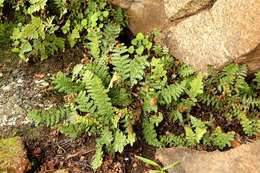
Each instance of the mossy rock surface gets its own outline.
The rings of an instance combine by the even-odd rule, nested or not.
[[[26,151],[24,150],[24,146],[21,138],[19,137],[13,137],[15,138],[0,139],[0,173],[4,172],[11,173],[22,173],[26,172],[29,168],[30,167],[30,163],[28,159],[27,158]]]

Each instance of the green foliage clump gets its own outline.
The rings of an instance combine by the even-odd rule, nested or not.
[[[126,145],[133,145],[136,141],[136,134],[134,130],[140,120],[144,139],[146,143],[157,147],[184,146],[196,148],[202,145],[224,149],[231,146],[231,141],[235,140],[235,132],[222,129],[223,124],[218,124],[218,117],[211,116],[205,120],[200,118],[199,113],[193,111],[204,106],[212,109],[212,114],[216,113],[227,121],[238,120],[245,135],[252,136],[259,132],[258,105],[258,96],[256,91],[259,83],[257,77],[252,84],[246,82],[246,66],[233,64],[224,68],[223,72],[213,73],[208,75],[194,72],[191,67],[177,61],[168,54],[167,50],[150,42],[149,37],[139,33],[134,40],[138,40],[138,44],[134,42],[129,46],[122,44],[115,44],[108,50],[104,51],[108,41],[99,42],[99,46],[90,42],[89,49],[93,51],[88,63],[76,65],[69,76],[61,72],[57,73],[53,81],[55,89],[66,94],[67,99],[63,108],[51,110],[53,118],[45,111],[32,111],[28,116],[37,123],[44,123],[50,126],[57,128],[63,133],[75,138],[83,133],[98,136],[96,143],[96,153],[92,162],[93,169],[97,169],[101,165],[104,153],[114,154],[118,152],[123,152]],[[159,130],[167,124],[167,130]],[[173,129],[177,126],[179,128],[178,133]],[[138,113],[140,106],[142,111]],[[56,113],[62,113],[58,117]],[[149,43],[144,42],[147,38]],[[141,103],[138,108],[137,102]],[[142,46],[142,51],[138,50]]]
[[[239,122],[242,127],[245,134],[249,136],[253,136],[259,133],[260,131],[259,125],[260,121],[258,115],[260,104],[260,100],[258,90],[259,80],[259,73],[256,73],[255,80],[254,78],[253,83],[248,83],[246,80],[247,72],[247,68],[245,65],[241,65],[231,64],[224,68],[222,72],[218,73],[215,72],[211,73],[205,82],[206,88],[205,86],[206,91],[204,93],[199,99],[201,103],[205,104],[215,111],[219,115],[226,119],[227,123],[230,123],[235,120]]]
[[[147,35],[140,33],[128,44],[121,43],[119,39],[120,33],[125,25],[122,10],[113,8],[104,0],[76,0],[72,1],[60,0],[23,0],[7,2],[15,15],[14,29],[11,37],[15,52],[25,61],[32,57],[38,57],[43,60],[67,48],[79,47],[87,51],[85,61],[75,66],[70,74],[60,72],[55,75],[53,79],[54,88],[58,91],[64,93],[65,102],[63,106],[42,110],[33,110],[28,113],[28,117],[37,124],[45,124],[52,128],[57,128],[61,132],[73,138],[78,137],[82,134],[97,136],[96,143],[96,152],[92,161],[92,169],[97,169],[102,163],[104,154],[122,153],[127,145],[131,146],[137,141],[135,129],[142,129],[142,138],[147,144],[159,147],[184,146],[195,148],[203,146],[208,146],[223,149],[230,147],[236,133],[226,128],[235,121],[242,130],[242,135],[253,136],[257,135],[260,131],[259,109],[260,105],[259,93],[260,85],[260,72],[256,73],[255,79],[251,82],[246,82],[247,66],[232,64],[226,67],[220,72],[214,72],[207,74],[195,72],[191,67],[174,59],[169,53],[167,49],[152,43],[153,34]],[[5,8],[6,1],[0,1],[0,9]],[[226,125],[221,124],[218,119],[223,119]],[[0,29],[0,38],[4,36]],[[204,117],[205,112],[210,116]]]
[[[121,25],[124,25],[122,10],[113,8],[107,4],[105,0],[91,0],[87,1],[83,0],[76,0],[69,2],[65,0],[33,0],[11,1],[5,4],[3,0],[0,3],[0,10],[3,8],[8,8],[8,14],[3,14],[3,22],[6,23],[10,20],[4,18],[11,18],[16,25],[11,38],[13,41],[14,52],[18,54],[21,59],[27,61],[33,57],[39,58],[43,60],[65,49],[65,48],[77,46],[91,48],[90,51],[91,54],[95,53],[95,57],[100,56],[101,51],[107,51],[113,47],[113,43],[111,43],[121,30]],[[100,43],[103,38],[107,41],[101,50],[99,51]]]

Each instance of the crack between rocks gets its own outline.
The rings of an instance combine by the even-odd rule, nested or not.
[[[255,48],[246,53],[244,53],[244,54],[239,56],[238,58],[237,56],[237,62],[240,63],[244,61],[245,59],[245,58],[249,57],[253,57],[254,54],[259,50],[260,50],[260,43],[256,45]]]
[[[184,6],[186,7],[184,7],[175,15],[169,18],[171,19],[168,19],[172,22],[177,21],[177,23],[178,23],[183,20],[184,20],[189,17],[193,16],[201,12],[206,10],[210,10],[214,5],[217,1],[218,0],[211,0],[205,4],[201,4],[202,7],[198,9],[197,10],[194,6],[199,4],[200,2],[198,0],[196,1],[192,1],[189,3]],[[194,12],[191,11],[194,10]],[[192,8],[193,6],[193,10]],[[190,9],[190,13],[189,11]],[[186,12],[187,14],[185,14]],[[188,10],[188,13],[187,12]]]

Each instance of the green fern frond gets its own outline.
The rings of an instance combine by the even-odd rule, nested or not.
[[[98,64],[88,64],[86,65],[84,70],[89,70],[99,77],[102,81],[105,86],[109,86],[108,85],[111,79],[111,77],[109,73],[109,69],[108,66],[106,66]]]
[[[167,71],[165,70],[164,63],[162,59],[153,58],[151,62],[151,74],[146,77],[146,82],[149,83],[152,88],[157,89],[162,89],[167,83]]]
[[[192,128],[188,127],[189,126],[184,127],[185,131],[186,139],[187,139],[187,143],[189,146],[193,146],[200,143],[200,142],[204,136],[207,132],[207,128],[206,123],[192,116],[190,117],[191,121]]]
[[[240,121],[240,125],[241,124],[246,135],[251,136],[257,135],[260,131],[260,120],[254,119],[250,119],[245,115],[246,114],[242,112],[239,117]]]
[[[64,125],[58,126],[59,131],[63,134],[65,134],[65,135],[74,139],[78,137],[81,133],[82,134],[83,131],[79,125],[80,124],[66,124]]]
[[[95,170],[101,166],[103,159],[104,151],[103,153],[103,148],[106,144],[106,146],[110,146],[112,142],[113,138],[113,136],[112,132],[108,129],[103,129],[100,136],[96,141],[96,152],[91,163],[92,168]]]
[[[51,108],[47,110],[33,110],[28,112],[28,118],[34,122],[35,122],[36,125],[42,124],[46,124],[47,126],[52,127],[56,125],[67,118],[69,118],[68,117],[70,113],[69,109],[62,107],[60,108]]]
[[[89,40],[88,47],[89,51],[90,49],[90,53],[93,58],[93,60],[99,60],[100,55],[101,51],[100,46],[101,48],[102,42],[101,40],[102,38],[101,32],[93,29],[89,29],[88,33],[87,38]]]
[[[203,90],[204,86],[203,81],[203,75],[201,74],[197,75],[190,83],[190,90],[188,92],[189,96],[195,99],[198,95],[203,94],[204,91]]]
[[[178,84],[172,84],[168,86],[160,91],[159,102],[162,103],[170,104],[172,101],[176,101],[183,93],[185,89],[185,87],[184,83],[179,83],[181,84],[176,83]]]
[[[186,64],[182,64],[178,70],[178,75],[179,73],[180,77],[185,78],[190,76],[194,74],[194,69],[190,66]]]
[[[219,84],[218,89],[220,92],[224,92],[230,95],[232,93],[230,93],[232,88],[230,88],[234,85],[238,72],[239,74],[240,67],[239,69],[239,65],[235,64],[231,64],[227,66],[226,66],[220,74],[219,76],[220,80],[219,78]]]
[[[234,139],[235,132],[232,132],[224,133],[220,127],[217,127],[212,134],[211,137],[210,137],[213,144],[214,145],[221,149],[224,149],[226,147],[230,147],[231,145],[231,141],[235,140]]]
[[[32,13],[37,12],[44,9],[46,5],[47,1],[48,0],[29,0],[30,5],[27,11],[28,11],[29,14],[34,14]]]
[[[172,110],[170,114],[170,117],[174,122],[179,121],[181,123],[185,122],[184,121],[184,119],[182,113],[176,110]]]
[[[158,108],[158,95],[155,91],[152,91],[148,92],[142,92],[141,94],[143,101],[143,111],[146,112],[150,113],[151,112],[157,112]]]
[[[207,106],[211,106],[216,109],[220,109],[221,108],[223,104],[222,103],[215,95],[212,95],[205,93],[203,94],[198,97],[199,101],[200,102],[207,105]]]
[[[130,93],[127,89],[118,87],[112,87],[114,88],[110,89],[109,96],[111,99],[112,104],[115,105],[123,107],[125,107],[131,104],[133,100]]]
[[[128,77],[129,79],[130,68],[130,64],[131,60],[129,58],[128,50],[126,46],[122,45],[121,46],[113,51],[112,58],[111,58],[113,66],[114,66],[114,71],[117,72],[125,81]]]
[[[97,106],[95,105],[93,99],[92,101],[89,95],[87,95],[86,91],[80,91],[80,92],[77,97],[76,96],[75,103],[76,103],[75,108],[82,112],[89,113],[90,113],[94,114],[97,110]]]
[[[130,62],[129,69],[130,72],[129,75],[131,86],[133,86],[138,83],[138,81],[142,80],[144,75],[144,70],[149,64],[147,60],[148,57],[146,56],[135,56],[135,58]]]
[[[119,35],[121,31],[121,26],[117,24],[112,23],[108,23],[105,27],[103,33],[104,31],[104,36],[102,40],[102,45],[103,43],[102,49],[102,53],[103,55],[107,55],[108,52],[112,51],[112,50],[114,47],[116,43],[116,39]]]
[[[254,82],[256,82],[258,88],[260,88],[260,71],[255,74]]]
[[[127,137],[126,137],[122,131],[118,130],[115,132],[114,142],[113,145],[113,149],[115,152],[119,152],[119,153],[123,152],[124,148],[128,143]]]
[[[112,105],[108,96],[108,92],[103,85],[103,84],[100,78],[89,70],[86,70],[84,74],[84,76],[82,80],[85,85],[86,88],[88,93],[93,100],[95,104],[97,107],[97,113],[102,116],[104,122],[108,121],[113,115],[113,110]]]
[[[252,109],[257,108],[259,108],[260,106],[260,98],[246,97],[244,97],[241,99],[244,106],[245,105],[251,107]]]
[[[239,70],[237,74],[237,78],[240,79],[244,80],[246,78],[248,71],[248,67],[244,64],[240,65],[239,66]]]
[[[193,146],[197,144],[196,140],[196,136],[195,132],[193,132],[192,128],[191,128],[187,126],[185,128],[184,126],[185,134],[185,138],[187,142],[188,147],[189,146]]]
[[[93,157],[91,164],[91,167],[95,170],[96,170],[102,165],[104,154],[103,150],[103,146],[101,145],[97,145],[96,147],[96,151],[94,156]]]
[[[162,143],[164,147],[184,147],[186,145],[186,141],[185,141],[183,136],[171,135],[163,135],[165,136],[160,136],[160,143]]]
[[[84,89],[84,85],[82,83],[78,82],[78,83],[71,80],[73,79],[66,77],[66,75],[64,73],[60,72],[58,72],[55,76],[53,80],[54,88],[58,90],[59,92],[63,92],[67,94],[73,93],[77,93]]]
[[[157,133],[155,129],[158,125],[163,119],[163,118],[162,114],[159,114],[159,116],[156,116],[156,115],[149,118],[148,117],[143,119],[142,122],[142,126],[144,138],[147,144],[152,145],[160,148],[161,144],[157,137]]]
[[[143,78],[144,74],[144,70],[149,64],[147,61],[148,56],[135,56],[135,58],[133,60],[129,59],[128,49],[124,46],[120,46],[120,48],[116,49],[113,54],[112,57],[112,63],[114,66],[114,70],[125,80],[130,80],[130,85],[132,86],[134,85]]]

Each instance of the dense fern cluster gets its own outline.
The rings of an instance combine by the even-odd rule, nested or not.
[[[233,64],[224,68],[222,72],[218,73],[214,72],[205,80],[206,90],[205,92],[199,99],[202,103],[210,107],[221,116],[227,120],[227,123],[230,123],[235,120],[239,121],[239,122],[242,127],[245,134],[249,136],[254,136],[260,132],[259,107],[260,109],[259,86],[259,73],[256,73],[255,78],[252,83],[248,83],[245,79],[247,75],[247,67],[244,65],[237,65]]]
[[[152,44],[148,36],[139,33],[129,47],[122,43],[115,44],[108,50],[102,51],[107,41],[100,42],[100,46],[92,48],[92,55],[87,63],[76,65],[69,76],[61,72],[57,73],[53,82],[56,89],[66,94],[66,101],[63,112],[58,109],[53,112],[53,117],[49,116],[48,112],[53,110],[30,112],[29,117],[37,123],[45,123],[58,128],[62,132],[74,138],[83,133],[91,135],[98,135],[97,142],[97,150],[92,163],[93,168],[98,168],[102,162],[104,151],[112,154],[123,151],[126,145],[133,145],[136,140],[135,130],[141,120],[143,137],[147,144],[159,147],[179,146],[198,147],[202,145],[223,149],[231,146],[231,141],[235,140],[235,132],[222,129],[223,125],[217,122],[217,117],[212,116],[203,120],[198,116],[199,112],[193,115],[195,109],[206,106],[211,109],[210,113],[220,116],[230,122],[238,120],[246,136],[253,136],[260,132],[259,121],[259,72],[251,84],[245,81],[247,70],[245,66],[232,64],[224,68],[222,72],[213,72],[209,74],[197,73],[193,71],[191,67],[178,61],[171,57],[166,49]],[[57,112],[63,113],[57,117]],[[180,130],[175,132],[177,126]],[[101,56],[96,56],[97,52]]]
[[[242,130],[239,134],[252,137],[260,132],[260,116],[259,112],[260,102],[259,90],[260,86],[260,73],[257,73],[251,83],[246,81],[247,70],[246,66],[233,64],[226,67],[219,73],[212,70],[209,74],[197,73],[189,66],[182,63],[170,56],[167,49],[152,43],[153,33],[147,36],[141,33],[137,34],[130,44],[121,43],[118,38],[123,26],[125,25],[122,10],[112,8],[105,0],[33,0],[7,1],[0,0],[0,11],[8,5],[15,9],[15,14],[22,17],[16,18],[14,22],[15,28],[12,35],[14,50],[22,59],[27,60],[32,56],[36,56],[45,59],[49,56],[70,47],[79,46],[85,50],[84,61],[74,67],[71,73],[58,72],[53,79],[54,88],[58,91],[64,93],[64,106],[42,110],[31,110],[27,116],[37,124],[45,124],[50,127],[59,129],[63,133],[74,138],[84,134],[97,136],[96,145],[96,153],[92,161],[92,165],[95,170],[101,165],[104,154],[108,153],[113,155],[117,152],[122,152],[127,145],[133,146],[137,139],[135,129],[142,129],[142,138],[146,143],[157,147],[184,146],[195,148],[208,146],[223,149],[230,147],[237,131],[231,131],[228,127],[235,121]],[[225,125],[219,123],[219,119],[225,120]],[[199,115],[206,112],[209,116],[205,117]]]

